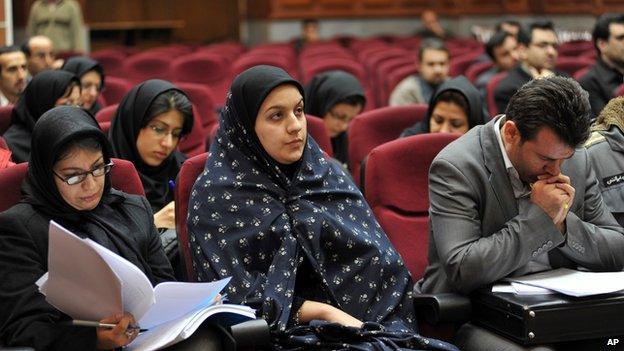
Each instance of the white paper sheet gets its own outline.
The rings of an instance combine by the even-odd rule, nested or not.
[[[553,290],[566,295],[578,297],[618,292],[624,290],[624,272],[584,272],[563,268],[542,272],[521,277],[509,278],[505,280],[547,289]]]

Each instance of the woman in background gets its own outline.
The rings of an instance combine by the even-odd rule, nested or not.
[[[125,159],[133,162],[140,176],[148,199],[155,214],[155,223],[158,228],[175,228],[174,210],[174,183],[182,163],[187,158],[177,148],[180,139],[189,134],[193,125],[192,105],[185,93],[169,82],[163,80],[153,79],[141,83],[128,92],[119,105],[109,131],[109,137],[115,157]]]
[[[314,76],[309,85],[305,87],[305,96],[306,100],[305,113],[322,118],[325,124],[326,130],[331,139],[334,157],[347,169],[348,161],[348,136],[347,132],[350,121],[362,111],[366,104],[366,100],[363,88],[357,78],[346,72],[337,70],[322,73]]]
[[[477,89],[463,76],[458,76],[441,84],[432,97],[430,101],[427,113],[423,120],[408,128],[403,131],[400,137],[405,137],[418,134],[443,132],[464,134],[470,129],[477,125],[486,123],[488,119],[487,113],[485,111],[482,99]]]
[[[61,69],[74,74],[80,79],[81,87],[81,106],[95,116],[96,113],[103,107],[97,102],[101,92],[104,87],[105,76],[103,68],[97,61],[85,56],[80,56],[67,59]]]
[[[65,71],[49,70],[36,75],[28,85],[22,95],[19,99],[13,110],[11,120],[11,125],[3,136],[12,153],[13,162],[18,163],[29,161],[31,142],[31,134],[35,124],[42,114],[55,106],[64,105],[78,105],[80,101],[80,80],[73,74]]]

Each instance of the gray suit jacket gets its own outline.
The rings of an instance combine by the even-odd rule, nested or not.
[[[415,290],[427,293],[450,292],[468,293],[477,288],[513,274],[535,257],[551,250],[559,250],[569,263],[599,271],[621,270],[624,265],[624,229],[620,227],[603,203],[594,172],[589,163],[585,149],[577,149],[573,157],[565,161],[562,166],[562,173],[570,177],[572,185],[575,189],[575,196],[566,220],[567,239],[557,230],[550,217],[539,206],[531,204],[525,214],[519,215],[517,204],[494,130],[495,122],[499,117],[482,126],[477,126],[442,150],[432,163],[429,176],[430,214],[429,264],[422,280],[417,283]]]

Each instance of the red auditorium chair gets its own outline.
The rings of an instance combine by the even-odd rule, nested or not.
[[[572,76],[576,72],[584,68],[592,66],[594,63],[594,61],[590,59],[581,57],[573,57],[559,56],[557,60],[556,66],[555,68],[560,71],[566,72],[568,75]]]
[[[502,72],[496,74],[491,78],[486,87],[486,99],[489,116],[493,117],[500,113],[504,113],[504,111],[498,111],[494,95],[494,92],[501,80],[502,80],[507,76],[508,72]]]
[[[101,130],[102,130],[107,136],[110,129],[111,123],[110,121],[107,121],[103,122],[98,122],[99,125]]]
[[[227,56],[232,59],[243,54],[246,50],[245,46],[238,42],[230,41],[226,42],[221,42],[198,48],[197,52],[205,51],[206,52],[213,52],[217,53],[218,52],[225,56]]]
[[[198,280],[192,263],[192,257],[187,227],[187,217],[190,193],[195,181],[204,168],[209,153],[203,153],[194,157],[187,159],[183,164],[178,174],[174,195],[175,199],[175,211],[176,229],[181,258],[185,267],[187,281],[194,282]]]
[[[186,136],[179,141],[178,148],[180,151],[189,157],[195,156],[205,152],[206,150],[206,134],[202,125],[201,117],[197,111],[195,106],[193,104],[193,110],[194,120],[193,127],[190,134]]]
[[[107,77],[106,76],[107,82],[110,76],[123,76],[123,63],[126,58],[126,53],[125,53],[119,49],[106,49],[94,52],[90,56],[95,60],[102,66]]]
[[[102,91],[102,95],[106,101],[107,105],[111,105],[120,103],[122,99],[133,87],[131,83],[125,79],[121,78],[106,76],[104,89]]]
[[[356,77],[364,86],[367,82],[365,72],[363,66],[358,62],[349,59],[333,58],[326,58],[326,59],[312,63],[306,66],[301,66],[302,78],[302,83],[306,84],[317,74],[328,71],[335,70],[341,70],[349,73]]]
[[[28,163],[24,162],[8,168],[0,170],[0,186],[3,190],[3,196],[0,197],[0,212],[6,210],[17,203],[21,197],[21,185],[27,174],[28,167]],[[138,174],[132,163],[125,160],[113,158],[114,165],[111,171],[112,186],[117,189],[130,194],[145,195],[144,189]]]
[[[401,255],[415,282],[421,278],[428,263],[427,258],[429,228],[428,221],[429,200],[428,195],[428,175],[429,167],[435,156],[449,143],[457,138],[459,134],[443,133],[428,133],[391,141],[375,148],[370,152],[363,171],[365,175],[364,194],[377,220]]]
[[[386,80],[390,73],[402,67],[415,67],[417,59],[416,54],[409,54],[402,57],[393,58],[383,62],[376,68],[375,73],[376,78],[374,88],[375,86],[377,107],[387,106],[391,91],[387,91]]]
[[[96,120],[100,123],[105,122],[111,122],[113,118],[115,115],[118,105],[119,104],[115,104],[104,107],[97,112],[95,116]]]
[[[401,256],[414,281],[418,281],[422,276],[427,265],[429,232],[428,211],[429,207],[428,190],[428,173],[430,164],[437,154],[449,143],[456,139],[459,135],[446,133],[428,133],[392,141],[379,146],[372,150],[365,165],[365,197],[379,223]],[[440,294],[416,294],[414,302],[419,322],[419,329],[422,334],[445,340],[452,341],[457,326],[469,320],[471,313],[471,306],[468,298],[451,293]]]
[[[223,105],[227,91],[229,87],[229,66],[226,58],[222,56],[203,52],[205,53],[197,53],[180,57],[171,62],[170,71],[170,76],[174,81],[200,84],[206,86],[215,93],[211,102],[216,100],[219,105]]]
[[[378,82],[379,82],[376,70],[382,63],[398,58],[402,58],[410,54],[409,52],[403,49],[397,48],[393,48],[386,51],[378,52],[372,54],[368,57],[364,59],[363,63],[369,80],[369,86],[378,86]]]
[[[316,142],[319,146],[328,156],[333,157],[333,152],[332,148],[331,139],[327,133],[323,119],[312,115],[306,114],[307,124],[307,131],[312,137]]]
[[[387,93],[386,99],[383,105],[387,105],[390,97],[395,87],[405,78],[411,75],[416,75],[419,71],[418,67],[414,64],[410,65],[399,67],[391,71],[383,82],[382,81],[384,93]]]
[[[459,75],[465,75],[466,70],[473,64],[475,60],[480,54],[479,52],[470,52],[460,56],[452,58],[450,63],[449,74],[452,78]]]
[[[465,74],[466,78],[474,84],[480,75],[494,66],[494,63],[490,61],[487,61],[483,62],[473,63],[471,66],[466,69]]]
[[[124,76],[130,81],[136,84],[149,79],[159,78],[160,79],[169,80],[169,65],[173,57],[158,51],[153,52],[144,52],[136,54],[126,59],[123,64]]]
[[[193,104],[196,108],[201,120],[204,131],[208,131],[211,130],[213,125],[218,123],[216,112],[216,108],[213,95],[210,89],[203,85],[184,82],[174,82],[175,85],[186,93]]]
[[[13,105],[8,105],[0,107],[0,135],[3,135],[10,126],[11,122],[11,117],[13,109]]]
[[[563,43],[559,46],[558,51],[559,55],[566,56],[577,56],[589,50],[593,51],[595,50],[593,42],[589,40],[584,40],[582,41],[572,41]]]
[[[397,138],[404,129],[422,120],[426,113],[428,106],[423,104],[416,104],[414,105],[394,106],[381,108],[363,113],[353,119],[349,127],[349,163],[350,169],[356,184],[360,184],[360,165],[371,150],[377,146]]]
[[[329,57],[334,58],[340,58],[353,59],[353,55],[347,50],[339,45],[335,43],[319,45],[311,45],[313,46],[306,45],[301,52],[299,56],[299,60],[301,64],[310,63],[315,61],[324,59]]]

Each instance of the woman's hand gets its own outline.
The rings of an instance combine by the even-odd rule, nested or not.
[[[127,345],[134,340],[140,331],[137,329],[127,328],[130,326],[135,326],[136,322],[133,316],[128,313],[116,315],[100,320],[100,323],[105,323],[116,324],[116,327],[111,329],[107,328],[97,328],[97,350],[108,350],[113,349]]]
[[[175,229],[175,205],[173,201],[161,209],[161,210],[154,214],[154,223],[157,228],[162,228]]]
[[[306,300],[301,307],[299,311],[299,323],[306,323],[314,319],[323,320],[333,323],[338,323],[347,326],[359,328],[362,326],[363,322],[341,310],[331,305],[319,302]]]

